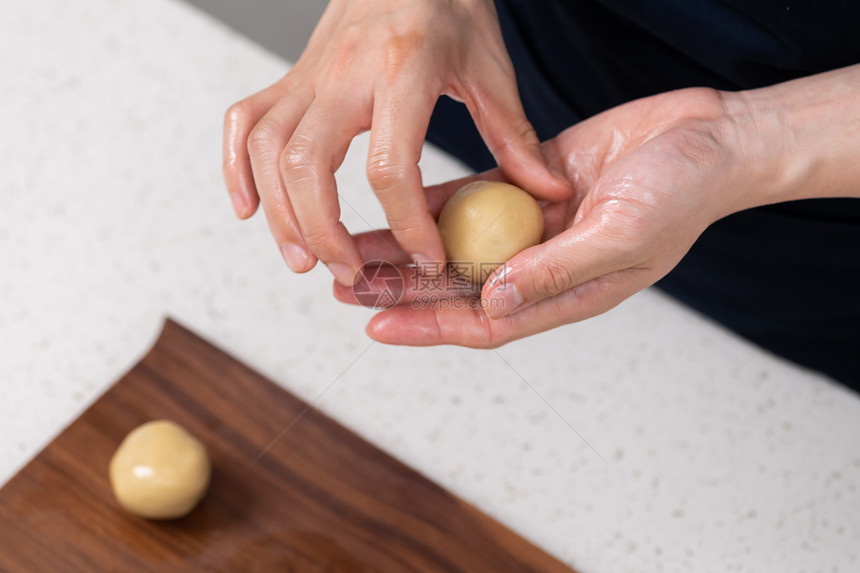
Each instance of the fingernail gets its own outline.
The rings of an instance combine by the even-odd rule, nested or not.
[[[487,303],[485,309],[486,314],[491,318],[500,318],[508,315],[512,313],[523,304],[523,299],[516,285],[511,283],[507,283],[499,286],[491,291],[487,299]]]
[[[353,271],[349,265],[341,263],[328,263],[327,266],[337,281],[345,286],[353,286],[355,283],[358,275]]]
[[[246,211],[247,207],[245,202],[242,196],[238,193],[229,193],[233,209],[237,217],[243,217]]]
[[[304,269],[309,259],[308,255],[305,249],[298,245],[290,243],[283,243],[280,248],[283,257],[292,271],[298,272]]]

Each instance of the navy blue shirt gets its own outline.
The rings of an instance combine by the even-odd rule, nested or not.
[[[547,139],[582,119],[633,99],[684,87],[705,86],[726,90],[757,88],[860,62],[860,2],[799,0],[496,0],[503,34],[516,70],[518,85],[526,112],[541,139]],[[657,285],[681,301],[771,351],[860,389],[860,199],[820,199],[792,202],[745,211],[726,218],[709,227],[678,266]],[[480,172],[495,165],[463,106],[443,97],[436,108],[427,137]]]

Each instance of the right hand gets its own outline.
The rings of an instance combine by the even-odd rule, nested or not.
[[[225,116],[224,175],[237,217],[250,218],[261,202],[272,233],[290,269],[306,273],[321,259],[341,284],[351,285],[362,262],[358,247],[342,223],[334,174],[341,164],[352,138],[364,130],[372,130],[366,174],[384,210],[395,239],[416,263],[446,260],[434,219],[429,213],[418,166],[423,142],[436,99],[443,93],[466,104],[481,134],[508,180],[547,200],[562,200],[572,191],[565,179],[549,172],[536,135],[524,113],[493,3],[489,0],[332,0],[313,34],[304,53],[287,75],[275,84],[233,105]]]

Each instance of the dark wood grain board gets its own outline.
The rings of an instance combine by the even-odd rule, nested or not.
[[[172,321],[167,321],[160,338],[146,357],[90,407],[0,491],[0,570],[12,573],[54,572],[273,571],[304,572],[567,572],[571,570],[487,516],[312,408],[255,464],[257,455],[305,408],[306,404]],[[120,511],[109,487],[107,467],[114,450],[129,431],[145,421],[162,418],[176,420],[204,442],[215,466],[210,491],[200,506],[186,518],[168,522],[150,522]]]

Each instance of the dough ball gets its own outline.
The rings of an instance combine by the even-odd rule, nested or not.
[[[439,216],[438,225],[448,260],[453,263],[456,269],[473,283],[482,284],[496,268],[519,252],[540,242],[544,227],[542,211],[533,197],[519,188],[510,184],[487,181],[477,181],[465,185],[447,202]]]
[[[203,444],[178,424],[165,420],[155,420],[141,425],[127,435],[112,458],[109,471],[112,488],[120,505],[131,512],[149,519],[175,519],[188,514],[202,498],[208,486],[211,470],[209,459]]]

